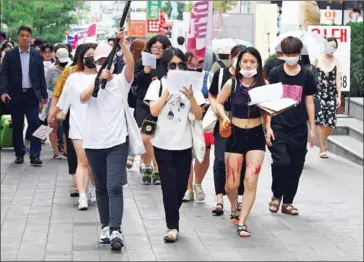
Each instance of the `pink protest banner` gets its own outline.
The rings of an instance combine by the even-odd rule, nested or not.
[[[191,12],[190,25],[187,40],[187,51],[191,52],[201,59],[204,59],[206,51],[206,47],[210,45],[212,36],[213,18],[213,13],[212,15],[213,7],[213,1],[193,1],[193,8]]]

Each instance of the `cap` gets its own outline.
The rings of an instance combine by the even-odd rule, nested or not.
[[[230,47],[226,47],[218,49],[217,53],[220,54],[225,54],[230,55],[231,49]]]
[[[105,43],[106,44],[101,44],[97,46],[94,52],[94,60],[97,61],[102,58],[107,58],[110,53],[112,49],[112,48],[109,44]]]
[[[58,59],[60,62],[61,63],[65,63],[70,61],[69,54],[69,53],[68,49],[64,48],[59,48],[55,54],[55,55]]]

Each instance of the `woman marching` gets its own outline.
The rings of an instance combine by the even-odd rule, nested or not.
[[[263,74],[261,54],[254,48],[250,47],[241,52],[238,57],[236,65],[235,77],[226,83],[217,98],[218,105],[217,108],[219,115],[222,120],[222,132],[231,133],[227,141],[225,154],[226,170],[226,182],[225,189],[231,204],[231,219],[233,224],[238,224],[237,233],[242,237],[249,237],[251,233],[247,230],[246,221],[255,200],[259,174],[264,159],[265,149],[265,140],[262,117],[260,110],[257,106],[247,106],[250,100],[248,91],[256,87],[266,85]],[[244,193],[242,201],[242,206],[240,214],[240,219],[237,209],[238,188],[240,183],[241,170],[244,158],[246,163],[246,169],[244,181]],[[231,119],[226,113],[224,109],[224,104],[229,98],[231,96]]]

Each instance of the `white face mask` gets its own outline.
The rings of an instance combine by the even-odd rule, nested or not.
[[[326,49],[326,53],[331,55],[336,51],[334,47],[333,46],[329,44]]]
[[[251,78],[257,74],[257,69],[247,70],[241,69],[240,72],[245,78]]]
[[[288,65],[293,66],[297,64],[299,60],[299,56],[295,56],[297,57],[283,57],[283,59]]]

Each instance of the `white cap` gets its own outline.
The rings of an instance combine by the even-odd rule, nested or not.
[[[94,60],[97,61],[102,58],[107,58],[112,50],[112,47],[108,44],[104,43],[106,44],[101,44],[97,46],[94,52]]]
[[[68,49],[64,48],[59,48],[55,54],[55,55],[58,59],[60,63],[63,63],[70,62],[69,53]]]
[[[226,47],[218,49],[217,53],[219,54],[223,54],[230,55],[231,51],[232,48],[228,47]]]

